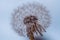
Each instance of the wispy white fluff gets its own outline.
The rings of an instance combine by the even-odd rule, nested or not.
[[[25,16],[34,15],[38,18],[38,22],[45,28],[47,28],[49,26],[50,22],[50,17],[48,13],[49,13],[44,6],[39,3],[35,2],[37,3],[27,3],[23,5],[18,7],[14,12],[12,16],[12,24],[14,29],[18,34],[23,36],[27,36],[26,27],[26,25],[24,25],[23,20],[25,17]]]

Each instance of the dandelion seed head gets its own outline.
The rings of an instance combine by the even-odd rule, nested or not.
[[[50,16],[48,10],[43,6],[40,3],[28,3],[28,4],[25,4],[22,6],[21,7],[19,6],[14,12],[12,16],[12,25],[14,30],[20,35],[22,36],[27,36],[27,31],[26,31],[26,28],[27,28],[26,25],[24,23],[25,23],[29,21],[29,17],[31,17],[30,19],[34,20],[33,22],[35,21],[38,21],[39,24],[41,24],[46,29],[49,25],[50,24]],[[26,20],[24,20],[26,18]],[[33,16],[34,16],[34,17]],[[28,18],[28,19],[27,18]],[[35,19],[34,19],[35,18]]]

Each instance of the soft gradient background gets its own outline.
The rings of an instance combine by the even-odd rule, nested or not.
[[[10,25],[11,19],[11,15],[13,11],[13,9],[14,9],[21,5],[21,3],[28,2],[33,2],[30,0],[31,1],[27,0],[0,0],[0,40],[27,40],[29,39],[25,37],[21,37],[17,35],[19,34],[15,33],[16,32],[12,30],[12,26]],[[50,12],[51,18],[52,16],[51,21],[52,19],[51,24],[47,30],[46,34],[45,32],[44,34],[43,38],[44,36],[44,40],[60,40],[60,0],[35,0],[37,1],[41,3],[42,4],[47,7],[47,8]],[[34,1],[34,0],[33,0],[33,1]]]

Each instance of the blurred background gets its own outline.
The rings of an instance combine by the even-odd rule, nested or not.
[[[60,0],[0,0],[0,40],[28,40],[28,38],[26,37],[22,37],[20,36],[16,33],[15,32],[12,28],[11,23],[10,25],[11,21],[11,14],[12,14],[14,9],[21,5],[23,3],[36,1],[40,2],[42,4],[47,7],[47,9],[51,12],[49,12],[51,16],[51,23],[49,27],[48,27],[46,31],[48,32],[44,33],[43,32],[44,36],[42,37],[43,39],[41,40],[60,40]]]

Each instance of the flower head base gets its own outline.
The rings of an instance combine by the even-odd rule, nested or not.
[[[24,22],[23,20],[24,24],[25,24],[29,23],[27,24],[32,23],[33,23],[37,21],[38,20],[35,16],[29,15],[31,16],[26,16],[28,17],[24,18]]]
[[[19,8],[15,10],[17,11],[14,11],[14,13],[12,17],[12,24],[13,28],[18,34],[23,36],[27,36],[32,40],[34,40],[34,33],[38,33],[37,34],[39,33],[42,37],[44,35],[41,33],[46,32],[46,28],[49,26],[50,22],[50,17],[47,10],[46,9],[46,8],[41,5],[39,4],[41,3],[28,3],[30,4],[26,4],[21,7],[17,7]]]

